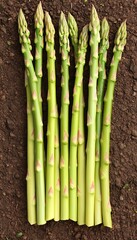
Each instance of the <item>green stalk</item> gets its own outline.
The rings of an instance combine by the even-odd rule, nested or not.
[[[81,88],[79,112],[79,118],[78,137],[78,224],[80,225],[85,224],[85,145],[84,121],[84,105],[83,100],[84,102],[83,89],[83,81],[81,87]],[[78,27],[75,19],[69,12],[68,17],[68,22],[70,35],[72,44],[74,48],[75,58],[75,62],[77,62],[78,46]]]
[[[99,67],[98,72],[99,72],[97,88],[97,92],[98,100],[97,98],[96,118],[96,156],[95,161],[96,159],[95,166],[95,225],[101,224],[102,222],[102,218],[101,199],[101,192],[100,173],[100,167],[101,151],[100,140],[101,136],[102,124],[102,117],[103,105],[104,89],[106,77],[106,69],[105,71],[107,56],[107,50],[109,47],[109,26],[107,21],[106,18],[104,18],[101,25],[101,39],[99,47]]]
[[[84,103],[83,88],[83,84],[82,82],[81,89],[80,99],[79,116],[79,120],[78,137],[78,224],[81,225],[85,224],[85,182],[85,166],[86,168],[85,161],[85,139],[84,122]]]
[[[32,102],[30,89],[28,83],[27,73],[25,71],[25,81],[27,100],[27,170],[27,178],[26,176],[27,184],[27,208],[28,220],[31,225],[36,223],[36,210],[35,191],[35,175],[34,156],[34,128],[32,110]]]
[[[55,157],[54,150],[55,124],[56,118],[57,118],[56,97],[56,84],[55,63],[55,57],[54,40],[55,30],[50,16],[48,12],[45,12],[46,37],[45,39],[46,41],[47,61],[48,79],[48,124],[47,145],[47,164],[46,185],[46,220],[50,220],[54,218],[54,159]]]
[[[43,34],[44,22],[43,23],[44,17],[44,13],[43,11],[41,1],[38,5],[34,19],[35,19],[35,41],[34,39],[35,45],[35,71],[37,78],[38,82],[37,83],[38,94],[40,109],[42,115],[42,106],[41,89],[42,71],[42,56],[44,44]]]
[[[55,155],[55,167],[54,172],[55,170],[54,175],[55,176],[54,183],[55,192],[54,205],[54,219],[55,221],[59,221],[60,219],[60,182],[59,165],[60,152],[59,149],[59,136],[58,121],[58,117],[55,122],[55,143],[54,145],[55,149],[54,147]]]
[[[38,98],[37,83],[37,79],[32,62],[33,58],[31,54],[31,49],[32,49],[29,37],[29,31],[27,28],[27,23],[24,15],[21,9],[20,10],[18,18],[18,26],[20,38],[20,42],[22,46],[22,53],[24,54],[24,58],[25,66],[27,70],[27,75],[29,83],[33,106],[32,107],[34,119],[34,125],[35,145],[35,162],[36,182],[36,198],[37,218],[37,224],[40,225],[45,224],[46,220],[45,219],[45,189],[44,174],[44,170],[43,166],[44,162],[43,155],[43,125],[41,115]],[[29,177],[29,172],[28,175]]]
[[[70,147],[70,219],[76,221],[77,221],[77,182],[78,184],[77,175],[77,157],[78,137],[79,117],[79,112],[80,106],[79,108],[80,103],[81,87],[83,79],[83,71],[85,62],[85,58],[88,41],[88,25],[86,25],[83,29],[80,35],[79,42],[78,51],[78,55],[76,69],[76,73],[74,90],[73,101],[72,115],[71,128]]]
[[[68,20],[69,32],[71,39],[72,44],[74,48],[75,58],[75,63],[77,59],[78,49],[78,28],[77,23],[75,19],[71,13],[68,13]]]
[[[68,182],[68,161],[69,157],[68,144],[68,137],[69,125],[68,127],[69,121],[69,50],[70,52],[69,45],[69,38],[68,40],[69,34],[67,22],[65,16],[63,12],[61,12],[59,26],[59,34],[60,48],[62,59],[62,82],[61,87],[62,85],[61,104],[61,159],[60,163],[61,179],[61,220],[65,220],[69,219],[69,203]]]
[[[109,162],[110,138],[110,130],[112,111],[112,106],[114,91],[115,84],[119,61],[121,60],[123,50],[126,43],[127,32],[126,29],[126,22],[123,22],[118,30],[118,31],[115,38],[115,45],[113,51],[114,52],[110,67],[109,73],[108,77],[107,88],[104,100],[103,123],[103,125],[101,139],[101,184],[102,204],[102,208],[103,222],[104,226],[110,227],[111,229],[112,225],[111,212],[110,197],[109,170],[109,166],[110,160]]]
[[[98,46],[100,39],[100,23],[96,10],[94,6],[92,6],[91,19],[89,27],[90,32],[91,30],[90,42],[91,52],[89,66],[90,64],[90,72],[89,87],[88,106],[87,123],[88,129],[87,150],[87,155],[86,176],[86,225],[89,226],[93,226],[94,224],[94,214],[95,216],[94,210],[95,188],[94,190],[95,166],[95,145],[96,123],[96,104],[97,100],[96,91],[96,86],[98,75]]]
[[[43,56],[44,38],[43,34],[44,22],[44,13],[43,11],[41,1],[38,5],[35,15],[34,19],[35,21],[35,40],[34,38],[35,46],[35,71],[37,78],[37,85],[38,97],[40,109],[41,115],[43,118],[42,105],[41,87],[42,79],[42,62]],[[45,170],[45,155],[44,140],[43,143],[43,150],[44,164],[44,168]],[[46,173],[46,172],[44,169],[45,175]],[[43,137],[44,139],[44,136]]]

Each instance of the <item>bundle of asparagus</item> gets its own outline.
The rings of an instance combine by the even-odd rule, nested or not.
[[[109,158],[110,146],[110,131],[112,112],[112,107],[116,78],[118,67],[126,41],[127,34],[126,29],[126,22],[123,22],[117,32],[114,43],[113,56],[110,66],[108,76],[106,76],[106,71],[107,51],[109,47],[109,25],[105,17],[100,24],[98,15],[94,6],[92,7],[90,23],[83,28],[79,37],[78,32],[78,27],[75,19],[69,12],[67,21],[63,12],[61,12],[59,24],[59,38],[61,58],[61,103],[60,128],[58,118],[58,109],[56,97],[55,40],[55,29],[50,16],[48,12],[45,13],[45,26],[46,30],[45,39],[45,45],[47,60],[48,96],[47,94],[48,107],[47,140],[46,153],[44,146],[43,117],[42,106],[41,89],[43,62],[42,57],[43,53],[44,41],[43,31],[44,27],[44,13],[40,2],[37,8],[35,16],[35,66],[31,52],[32,48],[29,36],[30,35],[25,17],[21,9],[18,18],[18,28],[22,52],[24,56],[25,70],[25,81],[27,101],[27,149],[27,162],[28,168],[26,180],[27,180],[27,198],[28,220],[30,224],[36,224],[41,225],[52,219],[56,221],[70,219],[78,222],[79,225],[95,226],[102,223],[108,227],[112,228],[110,197],[109,166],[110,162]],[[75,63],[76,68],[73,95],[73,100],[72,113],[70,112],[69,103],[69,69],[70,63],[69,58],[70,50],[69,35],[74,49]],[[83,75],[87,49],[89,30],[91,33],[89,42],[90,48],[90,56],[89,69],[90,73],[88,87],[88,110],[84,110]],[[87,111],[87,148],[85,151],[85,126],[84,115]],[[69,119],[71,116],[71,126],[69,132]]]

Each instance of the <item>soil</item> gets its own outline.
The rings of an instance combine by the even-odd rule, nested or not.
[[[1,30],[0,39],[0,70],[1,74],[0,87],[0,100],[1,104],[0,111],[0,220],[0,240],[14,240],[20,238],[24,240],[74,240],[135,240],[137,235],[137,223],[136,219],[137,209],[136,201],[137,191],[137,127],[136,123],[137,115],[137,30],[137,0],[96,0],[84,2],[84,0],[60,0],[42,1],[44,10],[48,10],[53,18],[56,29],[58,29],[58,24],[60,11],[62,10],[67,14],[69,10],[76,18],[80,29],[89,21],[90,10],[93,3],[97,9],[101,20],[105,15],[108,19],[111,27],[110,38],[110,49],[108,55],[109,62],[112,56],[112,48],[114,36],[118,27],[123,20],[127,19],[128,35],[127,43],[120,66],[117,78],[114,100],[111,139],[111,170],[110,174],[111,184],[111,197],[113,225],[113,229],[108,229],[102,226],[89,228],[85,226],[79,226],[75,223],[71,221],[61,221],[57,222],[51,221],[43,226],[30,226],[27,221],[26,202],[26,135],[26,96],[24,84],[24,65],[19,43],[18,39],[17,22],[17,15],[20,8],[23,8],[28,21],[32,39],[34,38],[33,20],[33,16],[39,0],[1,0],[0,5],[0,26]],[[60,101],[60,75],[57,74],[58,83],[57,85],[58,97],[58,101]],[[70,84],[71,90],[74,77],[74,67],[72,66],[70,72],[71,73]],[[85,69],[85,79],[88,79],[88,63]],[[60,71],[60,59],[57,62],[57,73]],[[46,105],[44,102],[44,116],[46,116]],[[87,91],[85,91],[86,99],[87,101]],[[56,58],[59,59],[59,53]]]

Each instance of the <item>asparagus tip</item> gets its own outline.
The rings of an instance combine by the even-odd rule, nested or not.
[[[25,16],[22,9],[20,8],[18,16],[18,28],[21,36],[22,36],[22,32],[26,32],[25,31],[27,28],[27,22],[25,18]]]
[[[78,28],[77,23],[75,19],[71,13],[69,11],[68,15],[68,19],[69,31],[72,38],[74,38],[74,42],[75,40],[77,44],[78,38]]]
[[[69,20],[72,16],[73,17],[71,13],[69,11],[68,14],[68,18]]]
[[[69,31],[68,26],[65,15],[61,10],[59,25],[59,31],[60,41],[60,45],[67,43],[68,43],[68,41]]]
[[[73,15],[69,12],[68,13],[68,22],[73,23],[71,22],[75,21],[75,19]]]
[[[123,51],[125,45],[126,45],[127,32],[126,21],[128,20],[126,20],[123,22],[122,23],[118,30],[116,35],[115,39],[114,43],[115,41],[115,45],[117,49]]]
[[[63,11],[61,11],[60,18],[62,21],[65,17],[65,15]]]
[[[20,8],[18,16],[18,20],[20,20],[20,21],[24,19],[25,18],[22,8]]]
[[[100,29],[100,21],[98,15],[98,14],[94,5],[92,3],[92,8],[90,18],[90,22],[89,29],[90,31],[93,30],[93,33],[96,34]]]
[[[35,20],[38,21],[39,20],[40,22],[41,18],[43,21],[44,15],[44,14],[41,1],[40,1],[37,7],[35,16]]]
[[[55,29],[53,24],[52,21],[50,14],[46,11],[45,12],[45,18],[46,32],[46,37],[47,41],[52,42],[54,42],[54,39]]]
[[[102,21],[101,28],[101,32],[100,32],[102,44],[103,47],[107,47],[108,49],[109,45],[109,25],[107,20],[105,16]]]
[[[59,24],[61,28],[61,26],[62,26],[64,30],[64,32],[67,30],[64,28],[68,28],[68,27],[65,15],[63,12],[64,11],[61,11]]]
[[[80,35],[79,42],[79,48],[84,50],[85,49],[86,51],[88,40],[88,33],[89,25],[88,24],[84,26]]]

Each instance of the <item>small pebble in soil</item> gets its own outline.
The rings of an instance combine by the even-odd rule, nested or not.
[[[84,234],[83,233],[81,240],[88,240],[87,236]]]
[[[27,9],[23,12],[25,12],[25,14],[29,14],[29,10]]]
[[[3,102],[6,98],[6,96],[4,95],[2,95],[1,99]]]
[[[18,155],[21,160],[23,157],[23,152],[18,152]]]
[[[120,197],[120,201],[123,201],[124,199],[122,195]]]
[[[19,238],[23,236],[23,233],[21,232],[17,232],[16,235],[17,238]]]
[[[10,40],[9,42],[8,40],[7,43],[10,47],[11,43]]]
[[[120,144],[118,145],[121,150],[122,150],[127,146],[125,144],[121,142],[122,143],[118,143]]]
[[[10,52],[10,57],[14,57],[14,53]]]
[[[8,129],[13,130],[14,128],[14,124],[12,120],[11,119],[7,119],[6,121],[6,125]]]
[[[78,240],[79,240],[81,236],[81,233],[79,231],[77,234],[76,232],[75,239]]]
[[[18,173],[15,173],[14,177],[16,178],[14,179],[19,179],[19,177],[20,177]]]
[[[117,176],[115,182],[117,187],[121,187],[121,179],[118,177]]]
[[[26,240],[27,238],[27,236],[23,236],[23,238],[21,239]]]
[[[131,132],[132,136],[137,137],[137,130],[133,129],[132,130],[132,134]]]
[[[21,197],[21,193],[18,191],[17,191],[16,195],[19,199]]]
[[[13,138],[15,137],[15,134],[12,132],[10,132],[10,137]]]

